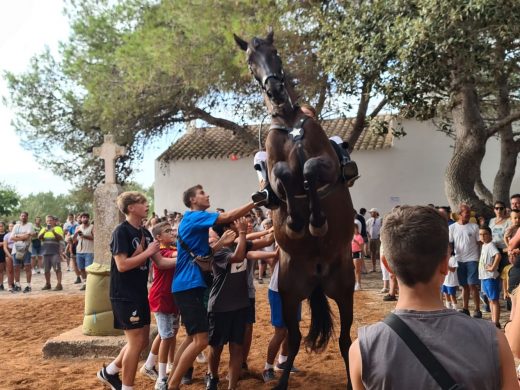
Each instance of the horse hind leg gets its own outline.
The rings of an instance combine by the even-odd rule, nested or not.
[[[323,237],[328,231],[328,225],[325,214],[323,212],[317,189],[317,180],[320,174],[331,171],[333,167],[325,160],[318,157],[314,157],[305,162],[303,170],[303,174],[308,187],[308,192],[310,213],[309,222],[309,230],[312,236]]]
[[[294,206],[295,202],[295,195],[291,185],[293,181],[293,177],[288,164],[285,162],[277,162],[273,168],[274,185],[276,186],[278,193],[284,192],[286,197],[287,215],[288,213],[286,228],[286,232],[289,237],[293,239],[303,238],[305,231],[305,222],[302,216],[298,214]]]

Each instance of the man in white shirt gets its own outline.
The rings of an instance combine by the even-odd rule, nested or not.
[[[31,268],[31,246],[32,240],[36,234],[35,233],[32,223],[28,222],[28,213],[24,210],[20,215],[20,220],[13,229],[11,236],[11,240],[14,241],[13,250],[14,280],[15,280],[14,291],[21,291],[20,278],[21,267],[23,266],[25,270],[27,285],[23,292],[27,293],[31,291],[31,279],[32,275]]]
[[[479,229],[478,225],[474,223],[470,223],[471,212],[468,205],[462,204],[459,209],[458,221],[449,226],[449,241],[455,253],[455,257],[458,263],[457,274],[460,286],[463,288],[463,307],[460,311],[465,314],[470,315],[468,308],[470,292],[473,296],[475,307],[474,318],[482,318],[482,314],[480,310],[480,301],[478,287],[480,283],[478,275],[478,264],[480,252],[479,241]]]
[[[369,210],[371,217],[367,220],[366,225],[367,234],[369,241],[369,246],[372,263],[373,268],[371,272],[376,272],[376,262],[379,258],[380,244],[380,231],[382,223],[382,220],[379,216],[378,210],[375,207]]]

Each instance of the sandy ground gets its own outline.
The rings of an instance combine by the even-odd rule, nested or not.
[[[43,275],[34,275],[33,284],[33,292],[28,294],[0,292],[0,349],[2,365],[0,369],[0,390],[103,389],[102,384],[96,379],[96,372],[104,362],[108,363],[107,359],[42,359],[42,347],[46,340],[81,324],[83,316],[84,296],[73,283],[75,277],[72,272],[64,272],[64,292],[43,292],[39,290],[43,284]],[[344,365],[335,339],[322,354],[307,354],[302,347],[296,359],[296,366],[303,372],[291,375],[290,388],[317,389],[344,389],[346,381]],[[257,287],[257,322],[254,328],[253,342],[249,359],[250,373],[239,382],[239,389],[270,389],[273,384],[264,384],[261,379],[261,374],[265,361],[266,350],[272,330],[269,320],[270,314],[267,298],[267,283]],[[358,327],[375,322],[381,319],[395,306],[395,302],[383,302],[379,290],[381,286],[380,273],[367,274],[362,291],[355,293],[354,323],[351,332],[352,338],[356,337]],[[194,384],[183,389],[204,389],[203,378],[206,366],[195,363]],[[220,372],[221,381],[219,389],[228,389],[226,380],[228,355],[224,352]],[[153,382],[137,374],[135,389],[153,389]],[[307,333],[309,322],[309,310],[304,306],[301,326],[303,335]],[[339,317],[334,303],[333,310],[336,314],[336,322]],[[182,340],[185,333],[181,332],[177,340]]]

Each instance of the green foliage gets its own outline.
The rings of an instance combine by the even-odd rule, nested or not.
[[[20,196],[14,188],[0,181],[0,217],[5,217],[10,215],[14,213],[18,209],[20,202]]]

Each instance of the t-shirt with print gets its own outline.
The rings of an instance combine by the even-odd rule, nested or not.
[[[22,225],[19,221],[14,227],[12,233],[14,234],[12,235],[30,234],[32,235],[35,231],[32,223],[28,222]],[[22,241],[14,241],[14,250],[24,251],[25,250],[31,250],[32,236],[26,240]]]
[[[214,253],[213,272],[214,277],[210,292],[208,304],[208,312],[228,312],[241,309],[249,306],[248,283],[248,279],[247,266],[248,260],[246,259],[238,263],[231,263],[231,259],[233,255],[233,248],[225,247]],[[246,251],[251,248],[252,243],[248,241]]]
[[[499,275],[498,269],[492,272],[486,270],[485,267],[493,264],[494,258],[496,254],[499,254],[499,252],[493,243],[489,242],[482,245],[479,263],[479,279],[489,279],[493,278],[494,279],[498,277]]]
[[[496,218],[492,218],[489,223],[489,227],[492,232],[492,240],[496,248],[500,250],[505,248],[506,246],[504,239],[505,232],[511,225],[511,220],[506,220],[500,224],[496,224]]]
[[[219,214],[215,212],[198,211],[187,210],[178,228],[178,235],[193,252],[196,255],[205,256],[210,253],[209,240],[209,228],[215,224]],[[202,272],[197,264],[193,262],[192,256],[182,248],[179,241],[177,241],[177,247],[178,251],[176,268],[172,288],[172,292],[179,292],[196,288],[207,288]]]
[[[112,234],[110,245],[110,249],[112,254],[110,276],[110,299],[113,300],[139,302],[143,300],[147,300],[147,283],[150,259],[148,259],[140,266],[125,272],[119,272],[115,262],[114,256],[118,254],[126,254],[129,259],[141,244],[143,240],[143,249],[144,251],[153,240],[152,236],[145,228],[136,228],[127,221],[124,221],[116,227]]]
[[[165,269],[159,269],[155,263],[152,263],[154,279],[151,287],[150,288],[148,298],[151,312],[157,312],[171,314],[178,314],[179,311],[174,301],[173,295],[171,291],[171,287],[173,280],[175,268]],[[177,251],[175,247],[161,247],[160,252],[163,257],[172,258],[177,256]]]
[[[457,274],[457,270],[453,271],[453,272],[448,270],[448,274],[445,277],[445,279],[443,285],[449,287],[454,287],[459,286],[459,283]],[[449,260],[449,267],[456,268],[458,267],[458,263],[455,257],[451,256]]]
[[[42,248],[41,255],[55,255],[60,253],[61,248],[60,244],[61,240],[57,240],[53,232],[54,232],[63,238],[63,231],[60,226],[56,226],[47,232],[47,228],[42,228],[40,232],[39,231],[39,236],[43,234],[42,244]]]
[[[463,262],[478,261],[479,257],[479,248],[478,244],[479,236],[479,228],[477,224],[471,223],[463,224],[455,223],[449,226],[449,239],[450,243],[453,243],[455,253],[455,257],[458,262]]]

